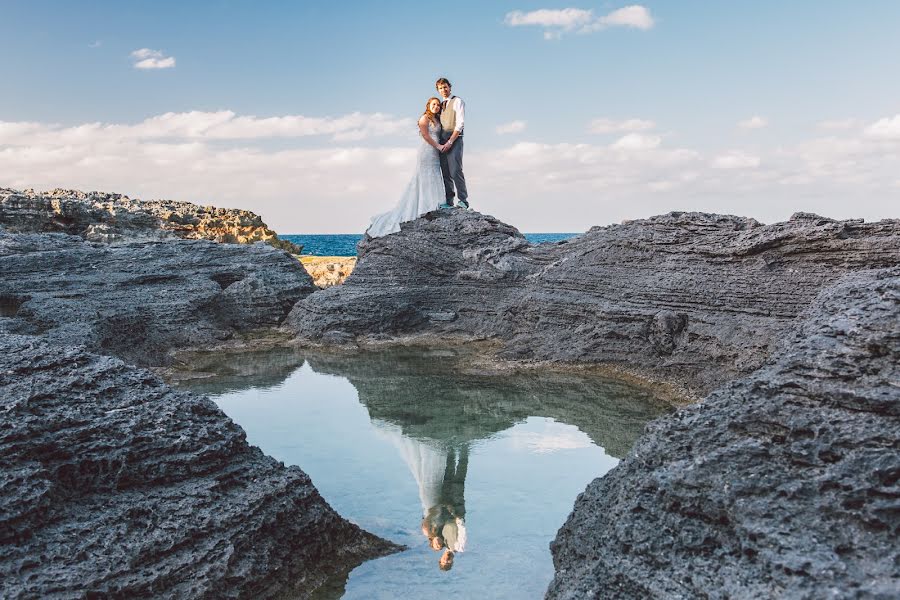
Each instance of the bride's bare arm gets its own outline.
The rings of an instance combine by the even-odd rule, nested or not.
[[[441,148],[431,137],[428,130],[428,120],[426,116],[422,116],[418,122],[420,134],[426,142],[435,148],[439,150]]]

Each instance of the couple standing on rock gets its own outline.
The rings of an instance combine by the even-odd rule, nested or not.
[[[418,121],[419,133],[423,141],[417,153],[416,172],[394,210],[375,216],[366,233],[371,237],[377,237],[400,231],[400,223],[413,220],[425,213],[440,208],[448,209],[454,207],[454,197],[458,195],[458,207],[469,208],[466,183],[463,171],[463,138],[465,114],[465,104],[461,98],[451,94],[451,83],[445,78],[439,78],[435,85],[441,98],[433,97],[428,99],[425,112]]]

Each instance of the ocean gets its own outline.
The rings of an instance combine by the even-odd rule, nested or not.
[[[356,245],[362,238],[363,234],[287,234],[278,236],[281,238],[303,246],[303,254],[319,256],[356,256]],[[552,243],[573,237],[580,234],[574,233],[525,233],[526,240],[532,243]]]

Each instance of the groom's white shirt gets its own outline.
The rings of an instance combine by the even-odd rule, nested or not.
[[[463,101],[460,97],[454,97],[451,99],[446,99],[442,100],[442,105],[444,101],[453,102],[453,107],[456,113],[456,121],[454,129],[456,131],[463,132],[465,112],[465,105]]]

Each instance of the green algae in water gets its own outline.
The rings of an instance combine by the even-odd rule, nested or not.
[[[573,507],[575,498],[591,480],[613,468],[628,451],[647,423],[667,409],[647,391],[618,382],[582,374],[525,372],[501,374],[472,370],[464,352],[404,348],[351,354],[320,353],[285,349],[254,353],[196,356],[190,367],[216,375],[180,383],[183,388],[210,395],[226,413],[246,430],[250,442],[286,464],[298,465],[308,473],[324,498],[341,514],[369,531],[409,547],[405,552],[363,563],[344,580],[332,581],[316,598],[482,597],[497,598],[541,598],[553,575],[549,544]]]

